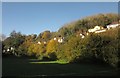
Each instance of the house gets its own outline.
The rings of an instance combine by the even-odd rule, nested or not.
[[[89,35],[89,33],[86,33],[86,35]]]
[[[116,23],[112,23],[114,24],[107,25],[107,29],[109,30],[109,29],[118,27],[120,24]]]
[[[105,29],[101,26],[96,26],[92,29],[88,29],[88,32],[91,32],[89,33],[94,32],[98,30]]]
[[[58,40],[59,43],[62,43],[64,41],[64,37],[59,37]]]
[[[38,44],[41,44],[40,40],[39,42],[38,40]]]
[[[80,36],[84,35],[80,33]]]
[[[85,36],[85,35],[80,33],[81,38],[84,38]]]
[[[103,29],[101,30],[95,31],[95,33],[99,33],[107,31],[105,30],[107,29]]]
[[[61,39],[60,37],[58,40],[59,43],[62,43],[63,41],[62,37]]]
[[[11,50],[14,50],[13,46],[12,48],[11,46]]]
[[[44,44],[46,44],[46,41],[44,41]]]
[[[7,51],[8,52],[11,50],[8,48]]]
[[[84,38],[85,36],[84,35],[80,38]]]
[[[54,39],[55,40],[57,40],[56,36]]]

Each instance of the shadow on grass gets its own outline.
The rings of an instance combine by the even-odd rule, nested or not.
[[[81,63],[77,64],[78,63],[63,64],[59,64],[55,62],[57,61],[49,61],[49,62],[47,61],[46,63],[42,61],[41,63],[36,63],[41,60],[39,60],[28,58],[18,58],[14,57],[10,58],[6,57],[8,58],[3,58],[2,64],[3,68],[2,70],[2,74],[3,78],[5,76],[24,76],[22,77],[27,76],[31,77],[34,76],[116,76],[118,74],[117,71],[110,67],[105,65],[94,64],[92,63],[93,64],[87,63],[89,64],[85,63]],[[35,63],[30,63],[33,62]]]

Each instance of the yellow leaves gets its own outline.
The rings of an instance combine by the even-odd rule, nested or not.
[[[47,54],[54,52],[56,52],[56,51],[58,47],[58,42],[52,39],[52,40],[49,41],[47,47],[46,46]]]
[[[28,53],[32,55],[33,54],[35,54],[39,56],[40,55],[44,53],[45,51],[45,46],[42,44],[40,45],[36,43],[32,43],[29,47],[28,49]]]

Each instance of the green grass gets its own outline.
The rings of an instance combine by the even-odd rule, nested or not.
[[[31,62],[29,63],[38,64],[68,64],[69,62],[62,61],[56,60],[58,61],[48,61],[36,62]]]
[[[24,58],[25,59],[21,58],[3,58],[2,71],[2,75],[5,76],[21,76],[25,77],[28,76],[26,77],[37,76],[116,76],[118,72],[114,69],[113,68],[106,65],[92,64],[86,64],[82,63],[78,64],[77,63],[71,64],[67,63],[63,64],[63,62],[57,61],[56,61],[38,62],[41,60],[33,59],[35,60]]]

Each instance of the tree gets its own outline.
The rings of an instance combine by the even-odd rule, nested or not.
[[[44,31],[42,34],[42,39],[46,40],[46,41],[50,39],[51,35],[50,31]]]
[[[36,54],[36,55],[38,58],[38,59],[42,60],[44,58],[42,57],[47,57],[45,53],[46,53],[46,46],[43,44],[40,45],[36,44],[38,46],[35,46],[37,51]]]
[[[117,67],[119,59],[118,56],[118,45],[117,45],[119,40],[117,34],[118,36],[116,29],[114,30],[107,31],[104,33],[96,34],[92,34],[87,38],[85,43],[84,44],[84,49],[82,49],[82,54],[83,58],[89,58],[90,61],[90,57],[92,61],[96,60],[100,60],[109,64],[113,66],[113,67]]]
[[[14,53],[18,55],[20,54],[18,50],[19,46],[24,42],[25,36],[23,35],[19,32],[18,33],[15,31],[14,31],[10,33],[10,37],[6,38],[3,42],[4,48],[5,50],[10,49],[9,53],[11,54],[15,54]],[[11,50],[12,47],[14,50]],[[13,51],[14,51],[14,52],[13,53]]]
[[[57,57],[59,60],[63,60],[67,62],[73,62],[79,58],[81,54],[80,46],[81,48],[81,46],[79,42],[80,42],[81,38],[79,37],[77,37],[73,35],[68,38],[69,39],[68,42],[64,43],[63,45],[59,46],[59,49],[57,53]]]
[[[15,37],[16,35],[16,31],[14,30],[10,33],[10,37]]]
[[[54,55],[55,57],[55,55],[57,51],[59,46],[58,47],[59,43],[58,42],[52,39],[48,42],[48,43],[46,47],[46,55],[48,55],[48,57],[53,58]],[[55,59],[56,58],[54,58],[54,59]]]

